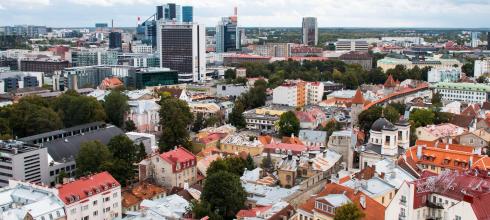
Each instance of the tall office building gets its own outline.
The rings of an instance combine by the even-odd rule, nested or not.
[[[191,6],[182,6],[182,21],[185,22],[193,22],[193,7]]]
[[[157,21],[165,21],[188,22],[193,22],[193,6],[183,6],[177,5],[173,3],[169,3],[164,5],[156,6],[156,13],[140,24],[139,23],[136,32],[137,39],[141,41],[146,44],[151,45],[155,48],[157,43]]]
[[[490,32],[487,32],[487,50],[490,50]]]
[[[302,21],[302,40],[303,44],[313,46],[317,45],[318,41],[318,31],[317,18],[313,17],[304,17]]]
[[[471,32],[471,47],[475,48],[479,46],[479,38],[480,32]]]
[[[179,82],[195,82],[204,81],[206,68],[205,55],[205,26],[194,23],[171,22],[159,21],[157,27],[157,50],[159,51],[160,59],[160,67],[169,68],[173,70],[177,70],[179,74]]]
[[[120,32],[115,32],[113,31],[109,33],[109,48],[112,49],[122,48],[122,36]]]
[[[237,19],[238,19],[237,14],[237,9],[235,6],[234,14],[233,16],[223,17],[216,27],[216,33],[215,37],[216,43],[216,52],[220,53],[224,52],[235,51],[239,50],[241,45],[240,32],[238,28]]]

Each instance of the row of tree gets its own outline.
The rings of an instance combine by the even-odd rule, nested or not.
[[[124,115],[129,109],[126,96],[118,91],[113,91],[107,96],[105,102],[98,102],[95,98],[81,95],[73,90],[69,90],[60,96],[53,99],[46,99],[36,96],[28,96],[21,98],[18,102],[11,105],[0,108],[0,134],[4,139],[11,138],[28,136],[59,129],[97,121],[106,121],[119,127],[123,127]]]
[[[427,74],[430,69],[429,67],[421,68],[417,66],[411,69],[407,69],[402,65],[397,65],[394,69],[390,69],[385,72],[380,68],[374,68],[370,70],[365,70],[359,65],[350,65],[338,60],[318,61],[306,61],[300,62],[298,61],[289,60],[285,61],[279,61],[267,64],[257,63],[246,63],[239,65],[247,69],[247,77],[257,77],[261,76],[269,79],[267,86],[270,88],[274,88],[280,85],[287,79],[301,79],[307,81],[332,81],[342,83],[349,89],[354,89],[363,84],[380,84],[385,82],[389,74],[393,75],[394,79],[401,81],[408,79],[423,80],[427,81]],[[224,76],[233,78],[235,76],[231,71]]]

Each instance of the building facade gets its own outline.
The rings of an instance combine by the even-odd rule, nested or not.
[[[486,74],[490,74],[490,59],[486,58],[488,59],[476,60],[474,62],[474,77],[477,78],[481,76]]]
[[[485,84],[469,83],[462,83],[442,82],[431,86],[434,91],[439,93],[442,95],[442,99],[452,101],[460,101],[470,103],[481,103],[485,102],[489,100],[490,86]]]
[[[302,21],[302,43],[306,45],[312,46],[316,46],[318,43],[318,29],[317,18],[315,17],[304,17]]]
[[[204,81],[206,76],[205,47],[205,26],[194,23],[158,22],[157,39],[157,47],[160,57],[160,67],[169,68],[173,70],[177,70],[179,74],[179,82],[200,82]]]
[[[238,26],[238,20],[236,8],[235,9],[235,15],[227,17],[223,17],[216,27],[216,32],[215,36],[216,44],[216,52],[221,53],[239,50],[241,46],[240,33]]]
[[[428,81],[429,83],[448,82],[457,82],[461,77],[461,73],[462,75],[461,69],[457,68],[432,68],[428,73]]]

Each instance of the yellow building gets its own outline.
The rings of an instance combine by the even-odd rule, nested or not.
[[[259,141],[257,136],[253,133],[247,132],[239,132],[241,133],[231,134],[221,140],[220,145],[221,151],[230,154],[238,154],[244,152],[253,156],[260,155],[263,150],[263,144]]]

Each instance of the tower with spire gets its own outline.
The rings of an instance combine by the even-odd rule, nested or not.
[[[352,127],[354,127],[358,125],[358,118],[359,114],[363,111],[365,100],[363,96],[362,92],[360,88],[358,88],[351,102],[351,113],[350,111],[351,123]]]

